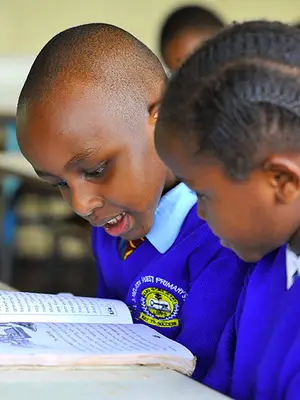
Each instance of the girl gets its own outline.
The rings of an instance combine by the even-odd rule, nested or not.
[[[244,292],[240,298],[237,309],[223,333],[214,365],[203,382],[237,399],[299,399],[300,387],[300,326],[299,309],[300,287],[300,187],[300,32],[295,28],[278,23],[264,22],[249,22],[233,26],[212,39],[192,56],[173,79],[164,98],[156,128],[156,145],[159,155],[180,179],[198,194],[198,215],[207,221],[214,233],[221,238],[222,244],[234,250],[243,260],[258,262]]]

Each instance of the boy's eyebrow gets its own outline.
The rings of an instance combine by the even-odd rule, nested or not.
[[[77,166],[95,152],[95,149],[89,149],[86,149],[73,156],[66,164],[64,168],[65,170],[70,169],[76,166]]]
[[[86,159],[92,154],[96,152],[96,149],[91,149],[89,148],[73,156],[66,164],[64,168],[67,169],[69,169],[75,166],[76,166],[82,162]],[[48,172],[43,171],[35,169],[36,174],[41,177],[51,177],[59,179],[58,177]]]
[[[40,170],[34,169],[35,173],[40,177],[42,178],[47,177],[48,177],[59,178],[47,172],[45,172]]]

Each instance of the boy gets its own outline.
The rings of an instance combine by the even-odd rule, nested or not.
[[[248,22],[230,28],[212,39],[187,62],[172,81],[162,104],[156,132],[156,143],[159,153],[168,166],[198,194],[198,215],[205,219],[224,245],[232,249],[245,260],[257,263],[246,290],[241,296],[236,312],[229,322],[221,338],[214,366],[203,382],[239,400],[252,399],[274,400],[279,399],[299,399],[300,389],[300,322],[299,313],[300,277],[300,139],[300,32],[296,29],[279,23],[263,22]]]
[[[164,62],[170,71],[174,71],[200,46],[208,39],[224,28],[225,25],[218,15],[206,8],[194,5],[196,6],[187,6],[181,7],[170,14],[164,23],[160,35],[160,52]]]
[[[166,78],[162,67],[155,55],[144,45],[128,33],[116,27],[104,24],[89,24],[69,29],[57,35],[45,46],[34,63],[20,95],[17,113],[17,135],[21,150],[40,176],[60,190],[63,196],[77,214],[88,220],[93,226],[93,245],[99,275],[98,296],[123,300],[131,308],[134,321],[147,324],[190,348],[200,358],[195,377],[200,380],[212,362],[219,337],[236,304],[247,268],[231,251],[221,247],[219,241],[210,231],[205,223],[197,218],[195,194],[176,179],[174,175],[159,159],[154,146],[154,131],[157,115],[157,107],[161,97]]]

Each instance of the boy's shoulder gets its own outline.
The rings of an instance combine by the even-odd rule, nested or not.
[[[155,212],[151,229],[145,237],[159,253],[164,254],[170,249],[177,239],[182,240],[183,237],[196,227],[204,224],[197,216],[196,210],[197,196],[185,184],[180,183],[164,195],[161,199],[157,207]],[[93,228],[92,233],[92,237],[94,252],[98,246],[110,247],[120,240],[107,234],[103,228]]]
[[[156,253],[166,256],[176,253],[180,254],[186,258],[191,257],[199,261],[200,257],[202,261],[201,264],[207,264],[216,257],[227,257],[238,258],[231,250],[223,248],[220,242],[219,238],[215,236],[205,221],[198,217],[197,212],[197,204],[193,204],[181,222],[180,227],[177,224],[177,232],[175,232],[175,227],[176,223],[172,226],[173,222],[168,223],[168,220],[164,226],[161,222],[155,224],[155,229],[153,228],[146,237],[149,244],[156,249]],[[121,238],[113,237],[106,233],[104,229],[100,227],[92,227],[92,241],[94,254],[111,252],[118,248],[118,244]]]
[[[175,222],[165,221],[165,224],[157,221],[151,230],[146,236],[146,238],[151,245],[161,254],[165,254],[169,251],[182,246],[195,247],[201,244],[205,238],[205,236],[209,236],[210,230],[206,223],[197,216],[197,205],[195,204],[188,212],[179,226],[179,224]],[[101,227],[92,227],[92,245],[94,254],[97,254],[100,250],[105,251],[111,251],[111,248],[117,248],[121,238],[111,236]],[[201,229],[204,233],[204,238],[201,238]]]
[[[224,257],[235,261],[237,257],[232,251],[221,246],[219,238],[215,236],[205,221],[198,217],[197,212],[197,196],[185,185],[182,182],[164,196],[163,196],[155,213],[154,222],[150,231],[146,236],[148,244],[144,247],[141,256],[151,259],[155,259],[156,264],[161,257],[163,262],[167,260],[176,260],[176,264],[188,264],[195,265],[195,273],[205,267],[215,259]],[[93,228],[92,234],[93,248],[95,256],[101,255],[101,259],[106,254],[110,254],[110,256],[118,251],[120,239],[107,234],[103,228]]]

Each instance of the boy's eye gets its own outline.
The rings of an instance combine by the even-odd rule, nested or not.
[[[89,178],[95,178],[102,177],[104,174],[107,168],[107,162],[105,162],[95,169],[89,171],[85,171],[85,176]]]
[[[55,184],[52,185],[52,186],[60,188],[63,188],[68,186],[67,182],[63,181],[59,182]]]

